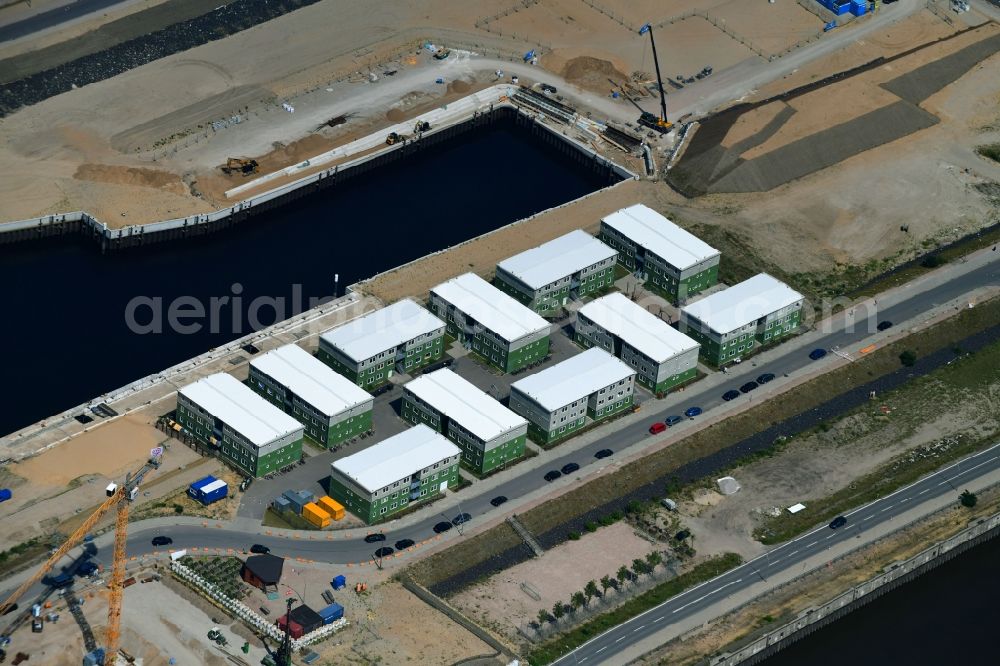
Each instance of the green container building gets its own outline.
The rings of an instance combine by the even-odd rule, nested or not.
[[[205,445],[217,449],[225,460],[244,474],[257,478],[301,460],[304,429],[301,424],[230,375],[217,372],[178,390],[176,421],[189,433]]]
[[[508,409],[474,385],[449,369],[445,368],[422,376],[405,385],[401,410],[402,417],[414,424],[424,423],[457,444],[462,449],[462,462],[481,475],[491,472],[523,457],[528,424],[526,420]]]
[[[473,273],[466,273],[433,288],[430,293],[430,309],[446,323],[448,332],[457,338],[459,342],[502,371],[513,372],[543,359],[548,355],[550,324],[537,314]]]
[[[331,464],[329,495],[347,509],[370,525],[390,519],[396,514],[417,504],[434,498],[460,483],[459,467],[461,451],[456,445],[426,425],[421,424]]]
[[[306,436],[321,447],[334,448],[343,441],[372,429],[373,397],[365,391],[298,346],[290,343],[254,358],[250,363],[248,385],[260,395],[292,416],[304,426]]]
[[[600,238],[611,247],[617,250],[619,263],[644,279],[646,286],[662,294],[673,303],[679,303],[717,283],[720,252],[645,205],[639,204],[617,211],[601,220]]]

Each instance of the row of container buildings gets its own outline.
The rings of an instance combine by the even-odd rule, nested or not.
[[[573,337],[587,351],[512,384],[508,408],[447,368],[423,375],[405,384],[400,415],[416,427],[332,464],[331,500],[373,523],[457,484],[459,462],[484,475],[523,457],[526,437],[545,444],[570,436],[591,422],[603,420],[632,407],[636,381],[659,396],[695,378],[699,356],[716,365],[731,362],[796,329],[803,297],[765,273],[680,307],[679,331],[618,292],[598,296],[613,286],[616,266],[621,265],[676,304],[717,284],[720,252],[645,206],[637,204],[603,218],[599,239],[578,230],[498,263],[493,284],[469,272],[430,289],[427,309],[407,298],[321,334],[316,357],[291,344],[253,358],[246,386],[226,374],[209,376],[179,391],[177,421],[249,475],[261,476],[300,459],[303,436],[329,448],[372,428],[373,391],[397,373],[415,374],[443,357],[447,335],[504,373],[516,372],[548,357],[551,325],[540,315],[566,306],[570,299],[599,296],[579,308]],[[295,511],[321,526],[324,522],[318,507]]]

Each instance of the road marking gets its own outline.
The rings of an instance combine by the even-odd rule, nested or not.
[[[882,513],[891,510],[893,507],[893,505],[889,505],[879,511],[879,513]]]
[[[930,491],[930,487],[919,492],[918,495],[922,495]]]
[[[641,625],[641,626],[633,630],[633,633],[636,633],[640,631],[645,628],[646,625]]]
[[[862,521],[865,521],[870,519],[874,517],[875,514],[872,514],[862,519]]]
[[[711,591],[700,597],[672,611],[672,613],[676,613],[691,605],[699,602],[703,600],[716,592],[720,591],[726,587],[740,582],[743,580],[738,578],[738,580],[727,583],[716,589]]]
[[[653,621],[655,622],[659,622],[665,619],[666,616],[662,616],[658,618],[655,618],[657,619]]]
[[[797,550],[795,550],[788,554],[788,557],[790,557],[798,553],[799,551]]]
[[[807,548],[809,548],[815,545],[818,541],[814,541],[804,546]]]
[[[618,643],[622,641],[627,637],[625,636],[623,636],[619,638],[614,642]]]
[[[905,497],[902,497],[899,501],[900,503],[908,501],[909,498]]]
[[[595,651],[598,654],[608,648],[605,646]]]

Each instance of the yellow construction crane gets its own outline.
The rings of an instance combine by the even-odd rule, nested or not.
[[[159,455],[149,459],[140,470],[127,476],[122,485],[112,483],[106,488],[107,498],[51,556],[42,566],[0,605],[0,616],[9,610],[26,591],[48,574],[69,551],[81,543],[92,529],[109,510],[116,509],[114,550],[109,595],[108,622],[106,630],[105,661],[109,664],[116,664],[120,631],[120,621],[125,570],[127,533],[129,507],[138,494],[138,488],[147,473],[160,467]]]

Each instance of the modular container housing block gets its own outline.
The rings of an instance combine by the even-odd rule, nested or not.
[[[251,388],[303,424],[306,436],[323,447],[334,448],[341,442],[371,429],[373,400],[371,395],[298,346],[289,344],[254,358],[250,362],[248,383]]]
[[[401,416],[412,423],[424,423],[454,442],[462,449],[462,462],[481,474],[487,473],[523,456],[528,424],[526,420],[513,412],[450,369],[445,368],[422,376],[405,385],[401,409]]]
[[[456,337],[460,343],[474,351],[493,365],[506,372],[513,372],[543,359],[548,355],[550,324],[540,316],[473,273],[466,273],[433,288],[430,293],[430,309],[446,322],[448,332]]]
[[[623,362],[602,349],[594,347],[511,385],[509,408],[529,421],[528,435],[537,442],[546,444],[571,435],[585,425],[588,416],[595,421],[603,420],[630,408],[633,403],[635,371]]]
[[[249,476],[259,477],[301,460],[303,426],[230,375],[217,372],[178,390],[176,420],[203,444],[217,448],[225,460]]]
[[[615,355],[636,371],[638,382],[656,394],[661,394],[696,377],[699,352],[699,343],[673,328],[661,319],[617,292],[597,299],[585,305],[578,311],[574,332],[576,341],[586,347],[599,347]]]
[[[644,279],[647,285],[663,293],[674,303],[682,302],[691,296],[717,283],[720,252],[645,205],[637,204],[608,215],[601,220],[600,238],[618,252],[618,262]]]
[[[435,497],[460,482],[459,465],[462,450],[426,425],[421,424],[350,456],[335,461],[331,464],[330,495],[369,525],[385,520],[416,503]]]
[[[804,297],[770,275],[762,273],[720,292],[715,293],[680,309],[680,329],[700,342],[702,358],[718,366],[752,354],[761,346],[786,337],[797,329],[801,321],[801,313]]]
[[[441,358],[443,350],[444,323],[410,299],[404,299],[321,334],[317,357],[361,387],[370,390],[384,384],[394,372],[412,372]]]
[[[548,242],[499,262],[496,269],[495,285],[537,312],[548,312],[566,305],[570,299],[578,299],[591,293],[611,287],[614,281],[614,270],[619,254],[613,249],[581,230],[576,230]]]

